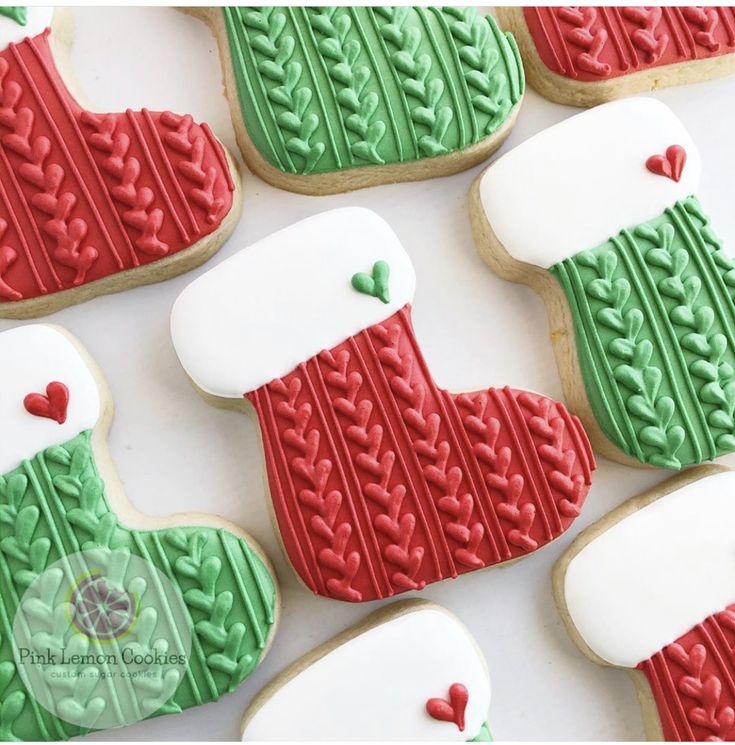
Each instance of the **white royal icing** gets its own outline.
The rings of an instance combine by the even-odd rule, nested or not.
[[[3,432],[0,438],[0,474],[6,473],[16,467],[24,460],[53,445],[66,442],[95,425],[100,416],[100,395],[93,375],[70,340],[57,330],[45,325],[26,325],[0,333],[0,420]],[[66,421],[63,425],[52,419],[33,415],[25,409],[24,400],[27,395],[33,393],[45,394],[47,385],[52,382],[61,382],[70,390]]]
[[[653,98],[630,98],[602,105],[572,117],[534,136],[502,157],[484,173],[480,187],[482,205],[489,223],[499,241],[515,260],[547,268],[582,251],[599,246],[621,231],[654,218],[678,201],[697,191],[701,173],[701,159],[695,144],[683,125],[670,109]],[[646,162],[651,155],[664,154],[670,145],[681,145],[687,152],[687,161],[679,182],[647,170]]]
[[[50,27],[53,14],[53,7],[30,7],[26,9],[28,22],[24,25],[17,23],[14,19],[0,15],[0,50],[4,50],[10,43],[18,43],[29,37],[34,37],[43,32],[46,28]]]
[[[350,740],[379,741],[465,741],[476,737],[487,718],[491,691],[485,663],[469,634],[454,617],[438,609],[421,609],[398,617],[370,629],[335,649],[291,679],[258,709],[243,731],[243,739],[250,741],[286,740],[321,741]],[[465,715],[465,730],[461,733],[455,723],[432,719],[425,710],[429,698],[448,698],[448,688],[456,683],[464,684],[469,694]]]
[[[646,660],[712,614],[723,610],[735,601],[735,471],[705,477],[659,499],[616,524],[591,542],[574,557],[567,568],[564,585],[567,608],[575,627],[589,647],[601,658],[612,664],[631,668]]]
[[[173,342],[183,367],[200,389],[221,397],[240,398],[245,393],[291,372],[297,365],[325,349],[333,347],[363,329],[386,319],[414,298],[415,274],[410,260],[390,226],[376,214],[364,208],[345,208],[324,212],[290,226],[246,248],[194,281],[179,297],[172,310],[171,327]],[[389,303],[355,290],[350,283],[357,272],[371,273],[375,261],[385,260],[390,266]]]

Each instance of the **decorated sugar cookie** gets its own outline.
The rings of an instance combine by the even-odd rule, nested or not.
[[[505,139],[513,126],[524,91],[523,70],[513,37],[500,31],[493,18],[479,14],[475,8],[347,7],[233,7],[194,9],[194,13],[210,25],[219,43],[225,84],[239,145],[249,168],[274,186],[308,194],[337,193],[384,183],[416,180],[455,173],[485,160]]]
[[[492,739],[487,723],[491,692],[490,681],[484,656],[465,627],[449,612],[432,603],[409,601],[391,605],[301,658],[272,681],[256,698],[246,712],[243,725],[243,741],[295,740],[345,741],[358,739],[368,741],[487,741]]]
[[[43,315],[96,296],[163,279],[191,269],[212,256],[233,229],[240,207],[239,188],[232,161],[206,124],[199,125],[188,115],[148,111],[97,114],[80,106],[65,85],[68,73],[57,66],[56,53],[70,35],[68,18],[51,8],[5,8],[0,17],[0,218],[0,317],[22,318]]]
[[[735,551],[735,472],[715,466],[703,466],[673,478],[648,493],[633,498],[581,534],[555,567],[554,586],[557,604],[572,637],[586,655],[600,664],[629,670],[636,681],[649,739],[676,741],[735,741]]]
[[[0,455],[0,736],[5,741],[63,740],[97,729],[115,727],[210,702],[235,689],[255,668],[271,644],[278,616],[278,590],[266,559],[250,537],[216,517],[188,515],[166,518],[144,518],[127,502],[107,452],[106,437],[112,407],[97,368],[73,340],[56,327],[32,325],[0,333],[0,420],[3,424]]]
[[[735,10],[731,7],[625,7],[586,6],[582,7],[547,7],[497,8],[500,23],[512,32],[518,41],[529,82],[540,93],[551,100],[570,105],[591,106],[635,93],[651,91],[662,87],[702,81],[735,72]]]
[[[172,313],[172,339],[184,368],[197,387],[223,404],[253,412],[260,427],[272,504],[283,545],[300,579],[316,594],[352,602],[367,601],[425,587],[430,583],[522,557],[561,535],[579,513],[590,485],[594,462],[582,425],[560,404],[538,394],[507,387],[455,394],[440,389],[431,376],[411,326],[411,304],[416,283],[413,268],[396,235],[380,217],[366,209],[346,208],[318,214],[250,246],[191,284],[178,299]]]
[[[553,339],[568,401],[582,418],[596,446],[612,459],[673,469],[713,459],[735,449],[735,265],[725,252],[697,195],[702,167],[697,147],[677,117],[666,106],[652,99],[640,98],[606,104],[562,122],[523,143],[483,173],[472,191],[473,226],[480,253],[501,276],[533,286],[548,303]],[[535,216],[532,220],[517,220],[519,209]]]

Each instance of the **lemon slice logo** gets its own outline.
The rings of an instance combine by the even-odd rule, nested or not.
[[[73,590],[71,597],[72,623],[80,632],[93,639],[109,640],[121,637],[132,627],[137,618],[138,602],[134,594],[126,591],[122,588],[111,585],[105,576],[97,572],[82,579]]]

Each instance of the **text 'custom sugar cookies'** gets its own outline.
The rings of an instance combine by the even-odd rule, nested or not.
[[[408,256],[387,223],[367,209],[347,208],[315,215],[250,246],[191,284],[178,299],[172,313],[172,339],[189,378],[205,393],[255,413],[260,427],[272,502],[283,545],[299,577],[316,594],[354,602],[384,598],[446,578],[522,557],[559,536],[578,515],[590,486],[594,460],[582,425],[560,404],[535,393],[506,388],[454,394],[437,387],[428,369],[410,323],[416,276]]]
[[[67,71],[58,69],[53,49],[70,35],[63,12],[49,8],[27,8],[25,13],[0,15],[0,171],[0,317],[25,318],[43,315],[96,296],[164,279],[196,267],[214,253],[234,228],[240,205],[239,187],[232,161],[206,124],[196,124],[189,115],[147,111],[103,114],[82,109],[66,86]]]
[[[112,406],[100,372],[76,342],[58,328],[34,324],[0,333],[0,419],[4,428],[0,445],[0,575],[3,589],[0,605],[0,735],[4,741],[64,740],[97,729],[116,727],[207,703],[236,688],[257,666],[270,645],[278,619],[278,592],[273,575],[258,546],[245,534],[220,519],[199,514],[150,519],[136,512],[126,499],[107,452],[106,439]]]
[[[510,30],[518,42],[530,84],[548,99],[569,105],[590,106],[637,93],[651,91],[664,87],[702,81],[735,72],[735,10],[731,7],[587,7],[549,7],[497,8],[498,16],[502,26]]]
[[[634,498],[582,533],[554,569],[555,600],[573,639],[594,662],[630,670],[637,685],[649,739],[673,741],[735,741],[735,693],[732,682],[735,675],[735,521],[735,472],[714,466],[702,466],[673,478],[650,492]]]
[[[256,697],[243,718],[243,741],[303,740],[342,741],[358,739],[368,741],[488,741],[492,739],[487,721],[491,690],[487,667],[481,652],[467,630],[451,613],[432,603],[411,601],[393,604],[303,657],[278,676]]]
[[[484,172],[472,190],[472,224],[480,254],[502,277],[532,285],[547,301],[557,358],[568,401],[581,417],[596,447],[614,460],[674,469],[706,461],[735,450],[735,263],[725,253],[697,196],[702,166],[697,147],[682,124],[666,106],[652,99],[638,98],[606,104],[562,122],[523,143]],[[533,220],[517,220],[521,209],[535,216]]]
[[[219,44],[225,84],[240,149],[251,170],[275,186],[308,194],[337,193],[379,184],[422,179],[455,173],[481,162],[500,146],[514,124],[524,91],[524,76],[514,39],[500,31],[493,18],[479,14],[475,8],[347,7],[230,7],[189,10],[210,24]]]

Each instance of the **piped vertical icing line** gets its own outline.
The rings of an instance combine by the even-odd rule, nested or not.
[[[562,406],[538,394],[508,388],[463,394],[448,393],[434,382],[410,321],[415,279],[410,260],[388,225],[368,210],[352,208],[322,213],[265,239],[233,257],[189,287],[175,303],[170,327],[177,352],[190,377],[211,395],[238,402],[243,394],[253,404],[262,432],[266,468],[277,526],[294,569],[315,593],[351,602],[379,599],[526,555],[562,534],[578,514],[590,485],[594,462],[584,431]],[[278,305],[268,318],[257,312],[261,302],[273,302],[273,289],[289,299],[296,311]],[[257,275],[261,280],[246,297],[239,292],[244,278]]]

